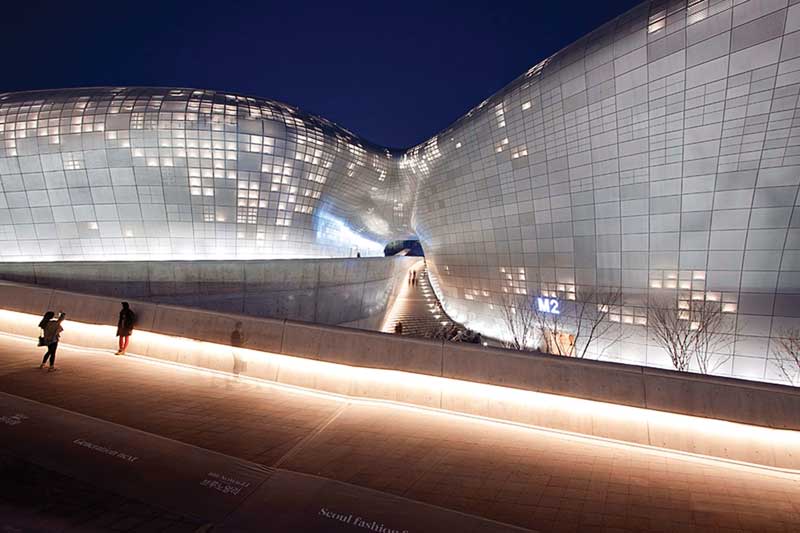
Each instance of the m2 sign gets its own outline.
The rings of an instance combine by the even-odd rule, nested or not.
[[[560,314],[559,303],[557,299],[553,298],[537,297],[536,302],[538,311],[551,314]]]

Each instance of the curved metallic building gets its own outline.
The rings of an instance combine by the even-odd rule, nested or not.
[[[394,156],[389,150],[373,147],[322,118],[306,115],[287,105],[246,97],[201,90],[133,88],[97,88],[0,94],[0,176],[3,196],[0,205],[0,256],[4,260],[190,259],[354,256],[358,253],[381,256],[385,240],[410,234],[408,211],[411,207],[413,181],[400,181],[394,171]]]
[[[795,213],[800,175],[800,138],[796,114],[800,89],[800,6],[793,0],[722,2],[690,0],[646,2],[542,62],[430,140],[397,154],[371,145],[329,122],[278,103],[214,92],[177,89],[85,89],[0,95],[0,256],[3,261],[116,258],[222,258],[332,256],[379,253],[384,241],[416,233],[422,240],[437,291],[452,317],[498,338],[506,334],[499,309],[507,294],[543,295],[569,302],[586,286],[620,287],[625,299],[610,315],[631,333],[603,355],[607,358],[654,366],[670,366],[669,359],[649,338],[646,309],[653,297],[720,301],[738,327],[733,352],[717,373],[766,380],[780,379],[770,359],[770,334],[800,323],[800,213]]]

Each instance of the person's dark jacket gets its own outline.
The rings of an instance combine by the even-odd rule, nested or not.
[[[130,309],[122,309],[119,314],[118,326],[116,336],[128,336],[132,334],[136,319],[135,313]]]

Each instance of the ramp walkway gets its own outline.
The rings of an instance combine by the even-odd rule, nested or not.
[[[170,517],[180,531],[201,524],[197,531],[369,531],[352,525],[357,518],[376,524],[374,531],[512,531],[516,528],[543,531],[787,531],[800,528],[799,477],[779,472],[409,407],[355,400],[136,357],[116,357],[109,351],[60,346],[57,373],[38,370],[40,351],[29,338],[0,335],[0,452],[86,484]],[[62,517],[64,531],[96,526],[95,530],[152,530],[146,526],[80,522],[80,517]],[[35,518],[44,524],[53,510],[42,509]],[[26,522],[17,516],[9,526],[24,530]]]
[[[5,423],[0,425],[0,439],[4,453],[22,458],[50,471],[96,486],[139,502],[154,502],[159,507],[216,531],[351,531],[355,528],[389,531],[406,531],[411,528],[432,531],[496,532],[525,530],[381,492],[311,475],[266,466],[102,420],[0,392],[0,413],[15,413],[4,417]],[[98,526],[90,520],[80,526]]]

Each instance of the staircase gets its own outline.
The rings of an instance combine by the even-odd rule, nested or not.
[[[393,333],[398,322],[402,323],[403,328],[402,334],[407,336],[424,337],[431,337],[444,326],[454,325],[458,330],[463,329],[459,324],[454,324],[444,312],[429,282],[427,270],[423,261],[419,261],[412,266],[409,272],[416,271],[417,279],[416,284],[412,284],[407,276],[406,285],[401,291],[387,317],[382,332]]]

